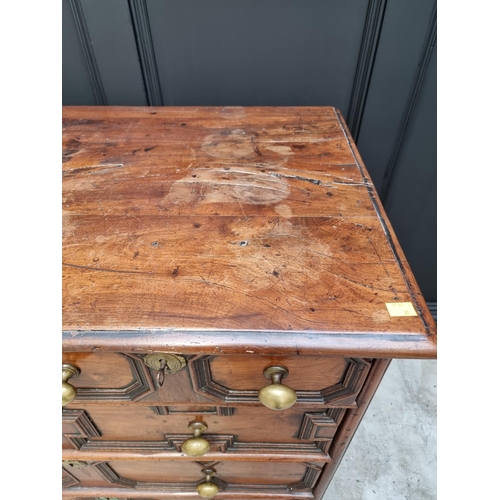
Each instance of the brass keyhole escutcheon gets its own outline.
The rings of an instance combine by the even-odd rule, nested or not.
[[[287,386],[281,384],[282,379],[286,377],[289,373],[287,368],[280,366],[272,366],[265,369],[263,373],[266,378],[273,382],[259,390],[258,397],[261,403],[268,408],[274,410],[282,410],[287,409],[294,405],[297,399],[297,396],[294,390]]]
[[[216,474],[216,470],[207,468],[202,470],[202,473],[205,474],[205,482],[200,483],[197,487],[196,490],[199,495],[204,498],[212,498],[216,496],[219,491],[219,489],[217,485],[211,481],[212,477]]]
[[[62,407],[72,402],[75,398],[77,394],[77,391],[75,387],[68,383],[68,380],[73,377],[77,377],[80,373],[80,369],[72,365],[68,364],[62,364]]]
[[[207,430],[207,425],[202,422],[194,421],[189,424],[189,428],[193,433],[193,437],[188,439],[182,444],[181,448],[183,452],[188,456],[193,457],[199,457],[204,455],[210,451],[210,442],[207,440],[199,436]]]
[[[152,353],[145,357],[144,361],[147,366],[157,371],[156,378],[158,386],[160,387],[164,384],[165,374],[173,374],[181,370],[186,366],[186,359],[180,355],[164,353]]]

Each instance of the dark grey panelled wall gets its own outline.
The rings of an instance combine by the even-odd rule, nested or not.
[[[164,104],[195,105],[285,105],[293,103],[299,105],[331,105],[334,101],[341,110],[347,111],[352,86],[368,0],[349,1],[257,0],[244,1],[220,0],[173,1],[149,0],[147,4]]]
[[[63,105],[330,105],[339,108],[345,116],[427,302],[437,302],[436,278],[436,7],[434,0],[158,0],[63,0]]]

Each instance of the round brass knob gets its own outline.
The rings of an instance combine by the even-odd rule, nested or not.
[[[294,390],[286,386],[281,384],[281,380],[288,375],[288,371],[285,367],[277,366],[272,366],[264,369],[264,376],[272,381],[270,385],[263,387],[259,392],[258,396],[261,403],[268,408],[275,410],[281,410],[290,408],[297,401],[297,396]]]
[[[219,491],[218,486],[214,483],[210,481],[215,474],[217,472],[213,469],[203,469],[203,473],[205,474],[205,482],[200,483],[197,487],[196,490],[199,495],[204,498],[212,498],[216,496]]]
[[[77,389],[67,382],[72,377],[76,377],[80,374],[80,370],[76,367],[72,365],[68,364],[62,364],[62,407],[68,404],[74,400],[77,394]]]
[[[193,457],[199,457],[205,455],[210,449],[210,442],[205,439],[200,437],[203,432],[207,430],[207,425],[202,422],[194,421],[189,424],[189,429],[193,432],[194,436],[188,439],[182,444],[181,448],[183,452],[188,456]]]

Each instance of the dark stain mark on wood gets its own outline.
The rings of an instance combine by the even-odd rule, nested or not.
[[[62,172],[62,177],[66,177],[83,173],[89,173],[91,174],[110,170],[123,167],[123,164],[104,164],[100,165],[87,166],[71,169],[66,170]]]
[[[317,179],[313,179],[295,175],[287,175],[274,172],[269,172],[269,175],[274,177],[281,178],[287,178],[299,180],[308,182],[317,185],[321,186],[323,185],[321,181]]]
[[[111,273],[134,274],[143,274],[150,275],[150,272],[145,272],[133,270],[126,270],[114,269],[94,267],[89,266],[79,265],[68,263],[63,262],[62,265],[65,266],[80,269],[98,272]]]
[[[259,149],[257,145],[254,145],[253,148],[254,152],[259,156],[262,156],[262,154]]]
[[[173,277],[176,277],[178,274],[179,270],[179,266],[178,266],[171,272],[173,273],[171,273]]]
[[[71,139],[66,142],[65,147],[71,148],[76,150],[79,149],[81,144],[80,141],[79,141],[75,139]]]
[[[138,254],[139,256],[139,251],[136,251],[133,256],[133,259],[137,258]]]
[[[85,125],[100,125],[104,123],[103,120],[83,119],[68,119],[64,120],[63,118],[62,124],[63,128],[67,127]]]
[[[144,148],[144,151],[147,152],[152,150],[156,148],[156,146],[152,147]]]
[[[71,158],[71,156],[78,152],[80,148],[81,142],[75,139],[70,139],[72,140],[67,141],[65,145],[64,144],[63,157],[63,163],[69,161]]]

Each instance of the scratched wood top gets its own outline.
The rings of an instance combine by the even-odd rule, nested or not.
[[[135,350],[155,342],[161,347],[196,351],[196,345],[212,346],[215,352],[236,352],[243,344],[261,348],[263,353],[297,349],[394,357],[434,357],[436,353],[435,325],[340,113],[331,107],[228,107],[224,108],[164,107],[64,107],[63,114],[63,324],[65,349],[87,349],[100,337],[110,349],[120,346]],[[414,317],[390,317],[385,303],[412,302],[419,315]]]

